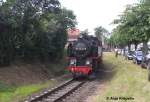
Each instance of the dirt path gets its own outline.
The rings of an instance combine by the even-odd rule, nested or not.
[[[97,74],[97,79],[93,82],[95,82],[95,84],[93,88],[94,88],[94,91],[90,93],[92,93],[93,94],[89,94],[83,102],[93,102],[93,101],[95,97],[93,97],[100,93],[103,93],[105,91],[106,87],[107,85],[108,87],[108,82],[112,79],[116,72],[114,69],[116,67],[110,64],[111,63],[104,62],[103,65],[102,64],[100,70]]]

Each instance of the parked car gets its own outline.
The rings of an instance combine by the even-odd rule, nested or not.
[[[131,51],[128,51],[127,54],[127,58],[128,60],[132,60],[133,58],[133,53],[135,52]]]
[[[147,68],[148,72],[148,81],[150,81],[150,53],[148,53],[145,57],[144,59],[143,57],[142,65],[141,63],[142,68]]]
[[[127,61],[128,58],[128,60],[132,58],[133,60],[133,52],[131,55],[130,51],[127,51],[126,49],[124,56]]]
[[[118,49],[118,55],[121,55],[122,51],[122,49]]]
[[[145,57],[145,59],[144,57],[141,65],[142,68],[147,68],[148,66],[149,64],[150,66],[150,53],[148,53]]]
[[[139,51],[135,51],[133,54],[133,62],[137,64],[141,64],[141,63],[143,59],[143,54],[141,50],[137,50]]]

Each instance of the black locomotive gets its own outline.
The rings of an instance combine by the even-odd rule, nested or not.
[[[77,39],[78,40],[70,43],[69,43],[67,52],[68,52],[68,68],[72,73],[74,77],[75,77],[79,75],[89,75],[93,72],[97,70],[98,68],[99,63],[101,63],[102,59],[102,45],[101,41],[100,41],[95,37],[87,35],[83,35],[81,36]]]

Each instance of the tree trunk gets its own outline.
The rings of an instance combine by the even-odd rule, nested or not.
[[[128,44],[128,51],[132,50],[131,49],[131,44]]]
[[[143,46],[142,53],[143,51],[143,56],[144,60],[143,58],[142,63],[144,63],[146,54],[147,54],[148,50],[148,48],[147,41],[146,41],[144,43],[143,41]]]
[[[125,46],[123,49],[123,56],[125,56]]]
[[[147,42],[146,40],[144,43],[143,41],[143,56],[145,57],[148,51],[148,47]]]
[[[135,50],[137,50],[137,45],[139,44],[135,44]]]

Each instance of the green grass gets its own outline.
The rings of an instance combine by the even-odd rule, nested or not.
[[[114,68],[114,70],[116,70],[116,72],[114,76],[109,80],[111,81],[107,81],[105,87],[102,92],[100,90],[99,94],[94,97],[94,102],[150,102],[150,82],[148,82],[147,75],[147,70],[145,69],[141,69],[141,67],[136,65],[131,62],[133,61],[127,61],[122,58],[124,57],[121,57],[115,58],[113,53],[105,53],[104,56],[104,63],[108,63],[110,64],[108,67],[116,66]],[[111,100],[106,100],[106,97],[121,97],[119,96],[124,97],[132,97],[135,99],[131,101],[132,100],[127,101],[121,100],[117,101]]]
[[[57,63],[56,62],[52,64],[51,62],[50,66],[46,66],[51,69],[48,70],[51,72],[53,72],[54,77],[57,76],[58,76],[69,73],[67,69],[66,70],[67,64],[67,62],[64,58],[63,60]]]
[[[18,85],[17,86],[17,82],[15,85],[5,85],[3,80],[3,84],[0,80],[0,102],[19,102],[26,98],[28,96],[33,94],[34,93],[38,92],[43,89],[45,88],[49,88],[52,87],[57,84],[57,80],[51,80],[49,81],[48,81],[44,83],[36,84],[37,83],[33,84],[30,84],[22,86]],[[53,78],[54,76],[54,78],[68,73],[68,70],[66,68],[66,63],[68,62],[64,62],[67,60],[64,61],[63,59],[62,61],[55,63],[46,64],[45,67],[50,69],[47,71],[50,71],[51,74],[49,75]]]
[[[30,85],[24,86],[18,86],[20,87],[14,86],[8,86],[1,83],[0,84],[0,102],[18,102],[22,100],[29,95],[31,95],[33,93],[40,91],[41,89],[54,86],[54,85],[56,82],[55,80],[51,80],[51,81],[45,83],[37,84]]]

